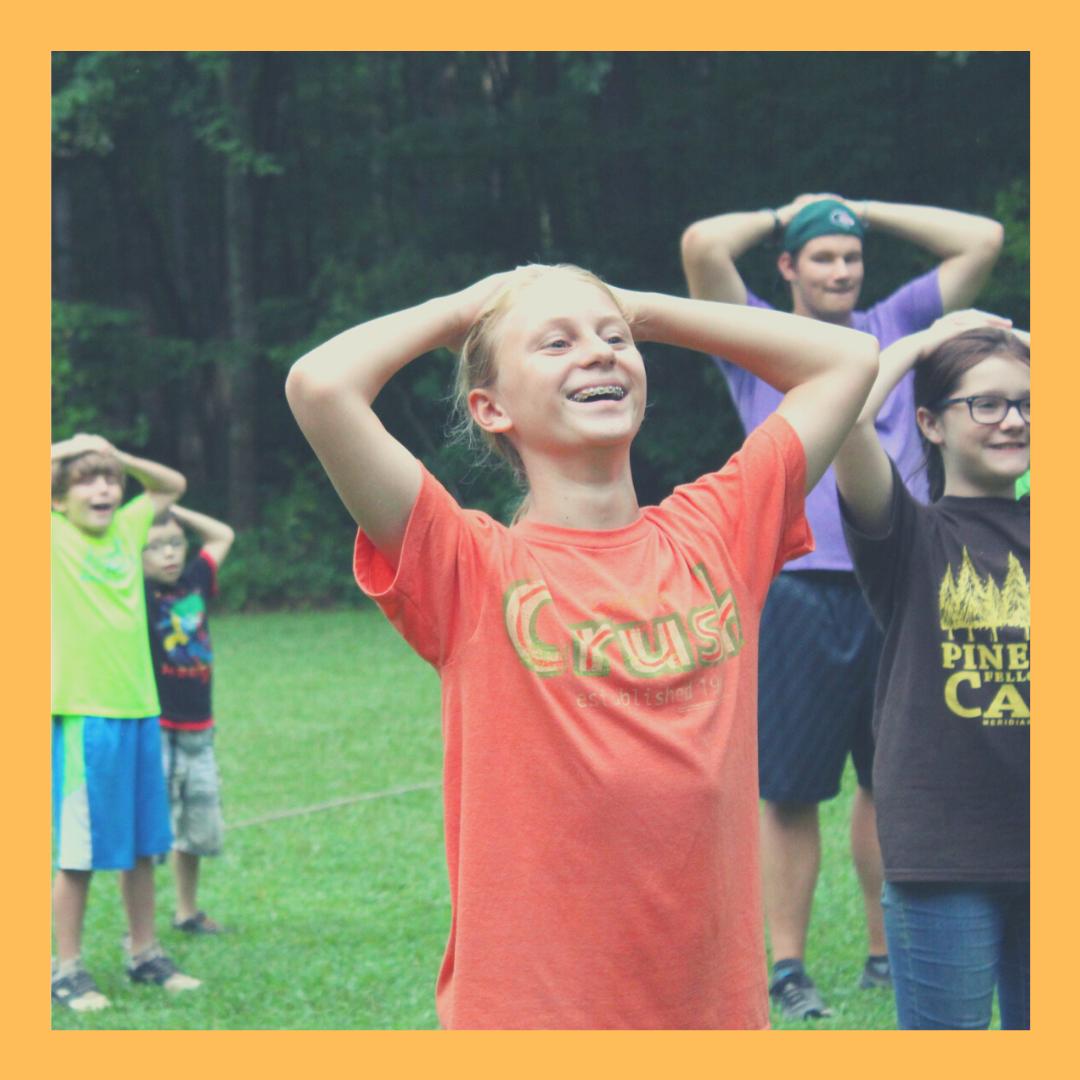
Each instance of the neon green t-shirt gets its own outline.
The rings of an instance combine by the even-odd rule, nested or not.
[[[54,510],[51,525],[52,639],[52,714],[129,718],[155,716],[160,712],[149,648],[141,555],[154,514],[153,502],[143,493],[118,511],[106,533],[98,538],[82,532]]]
[[[1022,476],[1018,478],[1015,484],[1015,494],[1017,499],[1021,498],[1025,495],[1030,495],[1030,468]]]

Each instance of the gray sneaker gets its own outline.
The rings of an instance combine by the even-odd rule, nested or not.
[[[813,981],[801,966],[794,968],[786,968],[774,975],[769,990],[770,998],[784,1019],[793,1020],[819,1019],[834,1016],[833,1011],[826,1005]]]
[[[862,972],[859,984],[860,989],[865,990],[881,988],[886,989],[892,989],[893,981],[888,957],[871,957],[867,959]]]

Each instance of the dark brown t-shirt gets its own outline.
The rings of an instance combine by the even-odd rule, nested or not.
[[[858,580],[886,637],[875,691],[874,726],[876,749],[873,777],[878,824],[887,881],[1023,881],[1029,878],[1029,757],[1030,735],[1029,500],[945,497],[927,507],[913,500],[893,466],[893,501],[888,535],[874,540],[853,529],[841,499],[846,538]]]

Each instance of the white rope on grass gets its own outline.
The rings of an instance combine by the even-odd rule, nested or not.
[[[225,829],[232,830],[266,823],[278,820],[306,815],[369,800],[398,795],[415,791],[429,789],[441,786],[441,779],[422,783],[395,788],[377,792],[370,792],[339,798],[322,803],[278,811],[234,823],[225,823]]]

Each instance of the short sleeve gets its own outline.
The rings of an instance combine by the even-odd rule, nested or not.
[[[863,313],[856,313],[855,328],[871,333],[877,338],[883,348],[908,335],[926,328],[943,315],[943,309],[937,268],[909,282]]]
[[[714,361],[726,379],[730,394],[747,433],[757,427],[770,413],[774,412],[783,397],[781,393],[743,368],[721,357],[713,356]],[[747,289],[747,307],[773,311],[772,306]]]
[[[485,556],[494,543],[494,532],[501,527],[484,514],[463,510],[423,465],[421,489],[409,520],[396,569],[376,548],[362,530],[358,531],[354,552],[354,574],[359,587],[375,601],[399,632],[421,657],[440,670],[452,657],[458,645],[468,640],[478,624],[482,603],[482,568]]]
[[[137,552],[140,552],[146,541],[155,513],[154,505],[147,494],[143,493],[133,499],[118,511],[115,519],[118,531],[124,536]]]
[[[747,287],[747,306],[767,310],[775,310],[772,305],[759,297]]]
[[[851,521],[846,503],[838,497],[845,538],[858,581],[879,625],[885,627],[891,621],[899,594],[904,587],[908,559],[913,547],[921,506],[905,487],[895,462],[891,462],[893,486],[887,533],[880,537],[870,537],[856,528]]]
[[[814,550],[813,537],[804,513],[806,468],[804,449],[792,426],[781,416],[775,413],[754,430],[722,469],[688,485],[680,486],[658,508],[666,525],[685,531],[687,536],[701,535],[703,522],[709,527],[706,535],[717,548],[724,548],[754,598],[763,605],[768,588],[785,563]]]
[[[218,591],[217,578],[217,564],[205,550],[200,550],[199,554],[189,565],[185,573],[190,575],[191,582],[195,585],[207,596],[212,598],[217,596]]]

